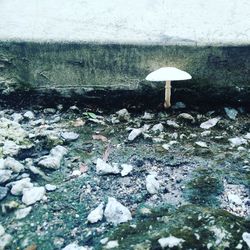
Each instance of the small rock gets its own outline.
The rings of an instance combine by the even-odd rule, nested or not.
[[[18,161],[11,157],[7,157],[4,162],[4,167],[5,169],[9,169],[13,171],[15,173],[19,173],[24,170],[24,165],[22,164]]]
[[[133,170],[133,166],[129,164],[121,164],[122,171],[121,172],[121,176],[126,176]]]
[[[16,210],[15,213],[16,219],[22,219],[24,218],[31,212],[32,208],[31,206],[28,207]]]
[[[247,133],[244,137],[245,139],[250,140],[250,133]]]
[[[5,234],[1,236],[0,239],[0,250],[2,250],[6,249],[6,247],[11,245],[12,240],[12,236],[9,234]]]
[[[13,156],[17,155],[19,152],[20,148],[15,142],[8,140],[7,139],[4,143],[3,147],[2,150],[3,148],[3,153],[4,155]]]
[[[32,111],[28,111],[24,113],[23,117],[27,118],[25,119],[33,120],[35,117],[34,113]]]
[[[96,170],[97,174],[101,175],[110,174],[116,174],[120,173],[120,171],[117,165],[113,166],[112,166],[104,161],[102,159],[98,158],[96,164]]]
[[[141,135],[143,131],[142,130],[141,128],[136,128],[132,130],[129,135],[128,138],[129,141],[133,141],[135,139],[140,135]]]
[[[116,112],[117,116],[118,114],[118,119],[121,121],[129,121],[130,119],[130,115],[127,109],[123,108],[125,109],[122,109]]]
[[[65,147],[59,145],[52,149],[51,150],[49,155],[42,158],[38,163],[39,165],[43,167],[52,169],[56,169],[60,168],[62,159],[63,159],[64,155],[66,155],[68,151],[67,150]]]
[[[43,199],[44,196],[46,192],[44,187],[32,187],[34,188],[24,189],[23,192],[22,202],[27,205],[31,205],[42,199]]]
[[[8,188],[6,187],[1,187],[0,185],[0,202],[2,200],[7,196],[8,192]]]
[[[146,186],[147,190],[150,194],[154,194],[158,193],[160,186],[159,181],[158,183],[158,179],[157,181],[155,177],[157,176],[150,174],[152,175],[148,175],[146,178]]]
[[[228,196],[228,198],[229,202],[230,202],[234,204],[239,206],[242,205],[242,201],[240,197],[237,195],[229,193]]]
[[[4,164],[5,160],[2,158],[0,158],[0,170],[4,169]]]
[[[151,130],[155,132],[160,131],[158,132],[162,132],[164,130],[164,126],[160,123],[155,125],[154,125]]]
[[[247,245],[250,249],[250,233],[246,232],[245,231],[242,235],[242,239],[246,242]]]
[[[171,120],[167,120],[167,125],[174,128],[179,128],[180,127],[175,121]]]
[[[149,120],[153,119],[154,117],[154,115],[147,112],[145,112],[142,118],[142,119]]]
[[[11,178],[12,171],[10,170],[0,170],[0,184],[2,184],[8,182]]]
[[[108,202],[105,209],[104,214],[108,222],[110,222],[114,224],[115,225],[132,220],[132,217],[130,211],[124,206],[114,198],[110,197],[108,198]]]
[[[80,246],[76,243],[72,243],[68,245],[63,248],[62,250],[90,250],[90,248],[89,247],[81,246]]]
[[[5,234],[5,229],[4,228],[0,223],[0,236],[1,236]]]
[[[169,150],[171,146],[179,142],[177,141],[171,141],[168,143],[166,143],[161,146],[166,150]]]
[[[25,178],[20,180],[19,180],[13,183],[13,185],[11,189],[11,194],[16,195],[22,195],[24,189],[27,188],[32,188],[33,186],[34,185],[30,182],[30,178]]]
[[[102,203],[92,211],[90,213],[87,218],[87,220],[91,223],[95,223],[102,220],[104,211],[103,212],[104,204]]]
[[[236,120],[237,114],[238,116],[238,111],[237,110],[233,108],[229,108],[225,107],[224,109],[227,116],[232,120]]]
[[[23,116],[19,113],[15,113],[11,115],[11,116],[13,120],[13,121],[18,123],[23,120]]]
[[[74,132],[63,132],[62,131],[61,136],[65,141],[74,141],[78,139],[79,138],[79,134],[78,134]]]
[[[106,244],[104,248],[107,249],[111,249],[119,247],[119,244],[117,240],[113,240],[111,241],[110,241]]]
[[[180,238],[177,238],[173,236],[169,235],[171,236],[164,238],[160,238],[158,241],[161,246],[163,249],[168,247],[170,248],[177,247],[181,247],[181,244],[186,241]]]
[[[55,185],[50,184],[46,184],[45,187],[47,191],[52,191],[56,190],[57,186]]]
[[[194,143],[199,146],[204,148],[208,148],[207,143],[206,142],[198,141]]]
[[[181,102],[176,102],[172,107],[172,109],[176,109],[174,110],[181,109],[185,109],[186,107],[185,103]]]
[[[232,148],[233,147],[238,146],[249,143],[247,141],[247,140],[242,137],[234,137],[236,138],[231,138],[227,140],[231,143]]]
[[[208,136],[212,133],[211,132],[210,130],[206,130],[206,131],[201,132],[201,136],[203,137]]]
[[[195,121],[194,117],[191,115],[187,113],[182,113],[178,115],[177,118],[180,119],[188,121],[192,123],[196,122]]]
[[[211,118],[213,119],[209,119],[208,121],[201,123],[200,128],[205,129],[209,129],[213,127],[217,124],[220,119],[221,118]]]

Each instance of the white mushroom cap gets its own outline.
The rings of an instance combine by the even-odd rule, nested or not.
[[[182,80],[187,80],[192,78],[192,76],[186,72],[178,69],[174,67],[163,67],[147,75],[146,80],[151,81],[165,81]]]

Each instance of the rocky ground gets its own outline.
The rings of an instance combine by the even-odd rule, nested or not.
[[[60,104],[55,108],[36,107],[16,110],[4,106],[0,109],[0,249],[49,249],[79,250],[90,249],[250,249],[250,123],[249,114],[242,108],[220,108],[204,112],[197,108],[187,109],[183,103],[178,103],[166,111],[127,112],[126,108],[113,113],[95,109],[80,109],[74,105],[67,109]]]

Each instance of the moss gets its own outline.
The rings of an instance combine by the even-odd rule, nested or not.
[[[250,229],[250,222],[233,215],[223,210],[217,209],[206,208],[190,205],[181,207],[175,211],[169,210],[165,211],[160,217],[158,213],[151,212],[153,213],[149,216],[142,219],[137,218],[136,227],[131,227],[130,223],[121,225],[109,235],[108,234],[110,240],[118,240],[119,244],[119,249],[135,249],[139,246],[145,244],[148,246],[150,245],[149,249],[161,249],[158,240],[163,237],[167,237],[171,235],[185,240],[181,247],[176,247],[171,249],[207,249],[209,244],[211,244],[211,249],[234,249],[242,238],[242,233]],[[247,249],[246,244],[243,244],[243,249]]]

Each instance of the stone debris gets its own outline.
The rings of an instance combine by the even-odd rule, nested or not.
[[[162,132],[164,129],[164,125],[163,127],[162,123],[159,123],[155,125],[151,128],[152,131],[157,132]]]
[[[8,192],[8,188],[6,187],[1,187],[0,185],[0,202],[2,200],[7,196]]]
[[[248,143],[247,140],[242,137],[236,137],[232,138],[229,138],[228,140],[230,143],[232,147],[234,147],[247,144]]]
[[[144,112],[144,116],[143,114],[142,119],[147,120],[152,120],[154,117],[154,115],[150,113],[146,112]]]
[[[184,109],[186,108],[186,104],[182,102],[176,102],[173,106],[172,104],[172,108],[173,110]]]
[[[3,184],[7,182],[11,179],[12,171],[10,170],[0,170],[0,184]]]
[[[108,241],[104,248],[105,249],[109,249],[118,248],[119,246],[119,244],[117,240],[111,240],[113,241]]]
[[[24,217],[29,216],[27,215],[31,212],[32,208],[31,206],[23,208],[22,208],[15,211],[16,220],[17,218],[18,220],[21,219],[26,218]]]
[[[172,141],[171,141],[168,143],[163,144],[162,147],[163,148],[166,150],[168,150],[172,147],[171,146],[178,143],[179,142],[174,140]]]
[[[99,207],[97,207],[92,211],[90,213],[87,218],[88,222],[93,223],[95,223],[102,220],[104,212],[104,204],[102,203],[97,206]]]
[[[13,183],[12,182],[11,194],[16,195],[21,195],[23,194],[23,190],[26,188],[32,188],[33,186],[32,182],[31,184],[31,179],[29,178],[23,178],[23,179],[16,181]]]
[[[213,119],[209,119],[208,121],[201,123],[200,128],[205,129],[209,129],[213,127],[217,124],[220,119],[221,118],[211,118]]]
[[[5,250],[6,248],[7,247],[11,245],[12,240],[12,236],[9,234],[6,233],[1,236],[0,237],[0,250]]]
[[[101,175],[112,174],[119,174],[120,172],[120,171],[117,165],[115,163],[113,166],[109,164],[102,160],[103,159],[98,158],[96,162],[96,170],[97,174]]]
[[[116,113],[118,116],[119,121],[123,121],[128,122],[130,119],[130,114],[127,109],[123,108],[125,109],[122,109],[116,112]]]
[[[175,122],[176,121],[171,120],[167,120],[167,125],[174,128],[178,128],[181,126]]]
[[[159,192],[160,186],[159,181],[157,180],[155,175],[151,174],[147,176],[146,179],[146,187],[147,191],[151,194],[157,194]]]
[[[18,161],[11,157],[7,157],[4,162],[4,168],[7,169],[11,170],[15,173],[19,173],[24,170],[24,165],[22,164]]]
[[[242,238],[249,248],[250,248],[250,233],[246,232],[245,231],[242,235]]]
[[[178,115],[177,118],[181,120],[185,120],[190,122],[193,123],[195,122],[195,120],[193,116],[187,113],[182,113]]]
[[[242,203],[243,203],[241,199],[238,195],[230,193],[228,193],[228,198],[229,202],[230,202],[238,206],[242,205]]]
[[[25,118],[31,120],[33,120],[35,117],[34,113],[32,111],[28,111],[24,113],[23,116]]]
[[[65,141],[74,141],[78,139],[79,138],[79,134],[78,134],[74,132],[63,132],[62,131],[61,136]]]
[[[142,129],[140,128],[136,128],[132,130],[129,135],[128,138],[129,141],[133,141],[135,139],[141,134],[142,134]]]
[[[121,164],[121,168],[122,168],[121,172],[121,176],[126,176],[132,172],[133,168],[133,166],[129,164]]]
[[[114,224],[115,225],[132,220],[132,217],[130,211],[113,197],[109,197],[108,200],[104,213],[104,215],[107,221]]]
[[[232,120],[236,120],[237,114],[238,116],[238,111],[237,110],[233,108],[229,108],[225,107],[224,109],[227,116]]]
[[[55,170],[60,168],[62,159],[66,155],[68,151],[65,147],[59,145],[51,149],[51,150],[49,155],[44,157],[39,161],[38,165],[43,167],[51,169],[55,169]]]
[[[46,191],[44,187],[31,187],[33,188],[24,189],[23,192],[22,202],[26,205],[28,206],[33,204],[43,199],[45,195]]]
[[[16,142],[10,140],[6,140],[4,143],[2,150],[3,150],[3,154],[6,156],[15,156],[19,153],[20,147],[20,146],[15,143]]]
[[[164,238],[160,238],[158,241],[159,243],[163,250],[164,249],[168,247],[171,248],[175,247],[179,247],[181,248],[182,243],[186,241],[180,238],[175,237],[171,235],[168,237]]]
[[[199,146],[204,148],[208,148],[208,146],[206,142],[198,141],[194,143]]]
[[[68,245],[61,249],[64,250],[90,250],[93,249],[86,246],[80,246],[76,243],[72,243]]]
[[[45,187],[46,191],[51,192],[51,191],[55,191],[57,188],[57,186],[55,185],[50,184],[46,184]]]

